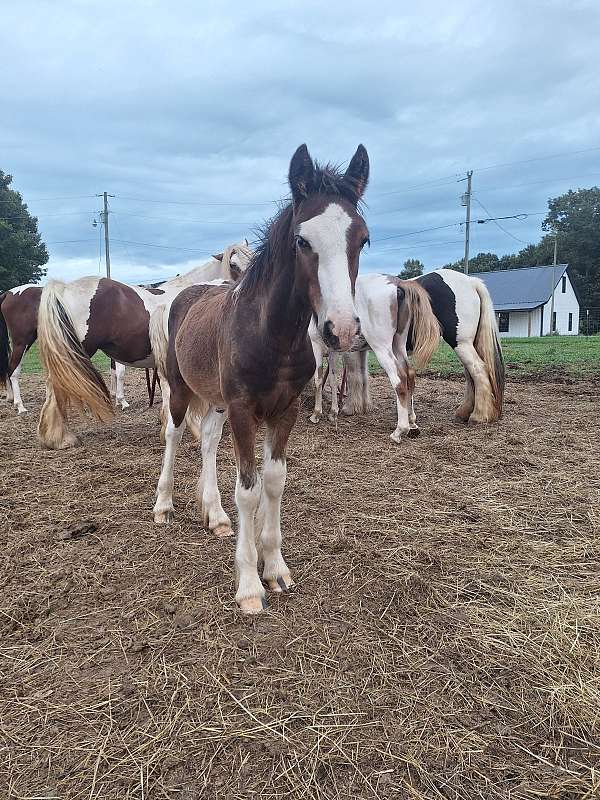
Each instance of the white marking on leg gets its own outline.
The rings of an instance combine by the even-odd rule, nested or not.
[[[12,391],[13,402],[19,415],[26,413],[27,410],[22,401],[19,378],[21,372],[24,355],[10,377],[10,383]]]
[[[129,407],[129,403],[126,400],[124,394],[124,380],[126,368],[123,364],[116,362],[115,378],[116,392],[115,401],[116,405],[120,405],[121,409],[124,410]]]
[[[223,536],[232,534],[230,520],[223,508],[217,481],[217,474],[216,459],[218,447],[222,436],[222,431],[226,416],[226,412],[219,412],[215,408],[211,408],[201,421],[201,435],[202,467],[198,485],[197,493],[204,525],[217,535]]]
[[[466,369],[469,373],[474,383],[474,406],[470,418],[474,422],[487,422],[493,418],[494,408],[493,395],[486,367],[471,342],[464,342],[457,345],[455,351]]]
[[[404,394],[405,399],[403,403],[399,389],[401,382],[399,375],[399,366],[393,351],[386,350],[384,351],[377,351],[375,353],[380,364],[387,374],[395,394],[397,410],[397,425],[395,431],[389,436],[394,442],[400,443],[402,434],[407,434],[410,429],[408,410],[408,393]]]
[[[181,441],[186,424],[184,419],[180,425],[176,427],[169,412],[166,430],[166,444],[162,467],[156,491],[156,500],[153,511],[155,523],[166,523],[171,521],[174,515],[173,496],[173,478],[175,458],[178,446]]]
[[[316,365],[316,369],[314,377],[315,389],[315,401],[313,413],[309,418],[311,423],[318,424],[322,416],[323,377],[323,357],[325,350],[313,320],[311,320],[309,331]]]
[[[330,412],[328,417],[330,422],[336,423],[339,413],[338,388],[337,357],[334,352],[330,352],[328,359],[329,373],[328,378],[328,382],[331,393],[331,405]]]
[[[236,601],[244,610],[257,612],[261,610],[260,605],[265,592],[259,577],[257,566],[258,556],[255,538],[255,517],[260,502],[261,492],[261,481],[258,475],[255,482],[251,487],[245,488],[238,473],[235,492],[235,498],[239,516],[235,559],[238,576],[238,586],[236,594]],[[258,601],[251,607],[242,601],[254,600]]]
[[[263,578],[272,590],[278,592],[293,585],[289,569],[286,564],[281,553],[282,534],[281,529],[281,502],[286,482],[287,470],[285,458],[278,460],[272,458],[269,445],[265,442],[263,464],[263,492],[261,500],[261,504],[264,515],[263,525],[260,538],[264,563]]]

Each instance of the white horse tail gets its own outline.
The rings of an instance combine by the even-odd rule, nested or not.
[[[153,312],[150,317],[149,326],[149,337],[156,367],[161,377],[166,377],[166,368],[168,345],[168,340],[164,330],[166,329],[164,316],[166,311],[165,305],[159,305]]]
[[[499,419],[502,415],[505,380],[505,373],[504,362],[493,304],[488,290],[481,280],[472,278],[480,301],[481,307],[478,327],[474,342],[475,349],[485,365],[492,389],[494,403],[495,419]]]
[[[398,286],[404,293],[403,299],[399,298],[399,319],[403,305],[406,310],[411,326],[412,350],[413,359],[417,367],[422,367],[427,364],[439,346],[441,332],[439,323],[433,312],[429,296],[427,292],[421,285],[414,281],[408,281],[398,280]]]
[[[38,337],[41,356],[57,401],[61,407],[73,401],[79,405],[87,408],[102,421],[109,421],[114,414],[109,391],[101,375],[91,362],[78,337],[72,320],[61,299],[61,294],[65,283],[50,281],[44,288],[41,296],[38,320]]]

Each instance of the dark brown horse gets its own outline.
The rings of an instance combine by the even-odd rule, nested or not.
[[[0,294],[0,386],[6,386],[7,400],[13,402],[18,414],[23,414],[27,411],[22,400],[19,379],[24,355],[37,338],[37,318],[42,288],[35,285],[23,285]],[[12,350],[10,345],[12,340]]]
[[[22,400],[20,385],[20,376],[24,355],[37,339],[37,323],[42,287],[35,285],[23,285],[0,294],[0,387],[6,386],[6,401],[13,402],[17,413],[21,415],[28,412]],[[129,405],[124,396],[124,379],[125,367],[111,359],[111,393],[115,395],[115,401],[124,411]]]
[[[272,591],[281,591],[293,585],[290,571],[281,554],[280,508],[286,477],[286,445],[298,412],[298,397],[315,370],[315,362],[307,331],[313,313],[323,337],[333,349],[348,351],[361,331],[353,296],[361,249],[369,237],[366,224],[357,207],[368,181],[368,155],[361,144],[344,175],[332,168],[315,166],[304,144],[294,153],[288,173],[293,200],[271,221],[245,275],[236,286],[193,286],[180,293],[170,308],[167,375],[171,390],[165,454],[154,509],[155,522],[164,523],[173,518],[173,464],[190,405],[201,415],[203,467],[197,491],[209,529],[221,535],[230,532],[230,522],[222,507],[216,477],[216,451],[226,416],[230,422],[237,465],[236,502],[240,519],[235,559],[238,576],[236,601],[244,613],[258,613],[263,607],[265,590],[259,576],[255,530],[259,533],[264,565],[262,577]],[[266,423],[262,481],[257,469],[255,445],[258,426]],[[102,402],[102,394],[96,388],[96,402]]]
[[[48,373],[47,397],[41,413],[38,431],[42,443],[49,448],[62,449],[76,445],[78,440],[67,428],[67,409],[69,402],[85,403],[89,387],[103,385],[103,400],[91,406],[91,410],[105,420],[112,415],[108,391],[90,359],[97,350],[102,350],[110,357],[121,363],[140,368],[152,367],[156,364],[149,336],[149,323],[152,312],[161,305],[170,303],[183,288],[202,281],[216,279],[222,280],[236,278],[247,265],[251,252],[245,243],[231,246],[205,264],[162,284],[157,290],[97,277],[84,277],[66,284],[51,280],[44,289],[39,303],[38,328],[41,355]]]

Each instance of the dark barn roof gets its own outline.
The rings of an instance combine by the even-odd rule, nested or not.
[[[480,273],[472,273],[472,276],[480,279],[484,282],[490,293],[496,311],[521,310],[531,310],[547,303],[567,268],[567,264],[558,264],[554,266],[542,266],[493,271]]]

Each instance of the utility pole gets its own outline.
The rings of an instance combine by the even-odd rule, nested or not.
[[[550,325],[550,333],[555,332],[555,327],[553,322],[554,318],[554,299],[556,282],[555,277],[556,279],[557,253],[557,234],[555,231],[554,236],[554,244],[553,267],[552,275],[551,298]]]
[[[109,195],[106,191],[101,195],[97,195],[103,197],[103,202],[104,210],[100,214],[100,218],[101,222],[104,226],[105,253],[106,273],[107,278],[111,277],[110,259],[109,240],[109,223],[108,219],[109,215],[108,204],[108,198],[115,196]]]
[[[471,213],[471,200],[472,178],[473,170],[469,170],[467,173],[467,191],[462,197],[462,205],[466,207],[465,240],[464,270],[465,274],[469,274],[469,251],[470,235]]]

